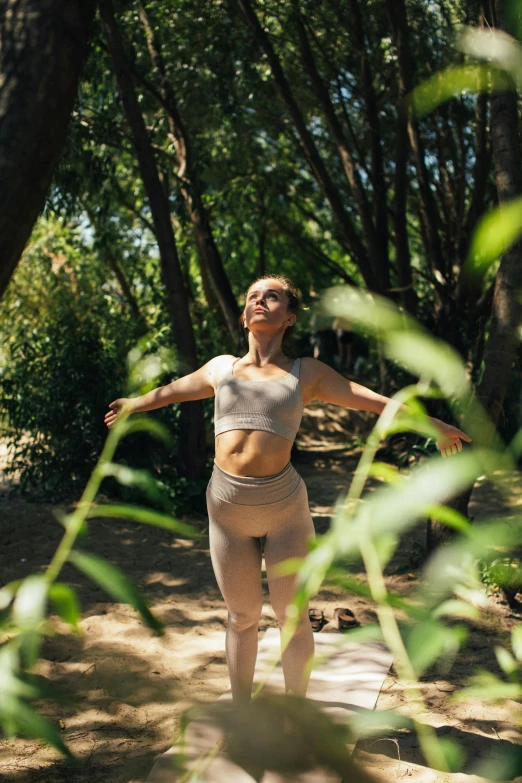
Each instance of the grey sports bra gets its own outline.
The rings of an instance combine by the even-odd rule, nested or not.
[[[304,406],[299,383],[300,359],[296,359],[289,373],[282,378],[263,381],[247,381],[233,376],[233,366],[239,359],[235,359],[218,385],[215,395],[215,436],[230,430],[261,430],[281,435],[293,443],[300,425]]]

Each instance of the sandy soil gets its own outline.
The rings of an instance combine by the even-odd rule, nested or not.
[[[54,635],[45,642],[41,672],[78,698],[75,706],[41,705],[44,712],[62,728],[64,738],[84,763],[78,771],[65,767],[57,752],[33,740],[11,739],[0,741],[0,767],[3,783],[137,783],[146,777],[156,756],[168,748],[178,730],[182,712],[193,700],[213,701],[229,686],[224,652],[214,640],[226,628],[226,609],[215,582],[206,539],[197,544],[164,531],[125,522],[92,520],[84,546],[122,568],[147,596],[152,608],[168,627],[162,638],[153,637],[130,606],[114,603],[70,566],[61,576],[78,590],[82,607],[81,635],[75,636],[56,618]],[[449,673],[426,677],[422,685],[428,707],[423,719],[437,728],[438,734],[461,741],[469,761],[463,774],[445,775],[425,767],[416,737],[405,731],[358,743],[356,753],[360,761],[381,781],[477,783],[470,771],[478,758],[493,758],[511,743],[522,742],[514,727],[515,716],[522,717],[520,706],[511,701],[494,708],[473,700],[455,706],[449,699],[475,665],[497,671],[489,629],[478,625],[472,629],[467,647]],[[299,438],[299,450],[294,463],[306,482],[317,533],[327,530],[333,504],[341,491],[348,486],[361,449],[346,447],[347,433],[364,435],[374,417],[329,406],[313,405],[307,410]],[[2,583],[42,569],[49,561],[63,531],[54,518],[52,505],[9,499],[6,485],[0,486],[1,533],[0,560]],[[422,524],[407,536],[386,571],[388,587],[404,595],[416,584],[425,535]],[[510,501],[503,500],[496,488],[479,481],[473,492],[471,513],[477,520],[493,513],[510,515],[522,508],[522,487],[515,477],[505,479]],[[335,606],[349,605],[362,623],[374,621],[372,605],[367,600],[344,595],[337,587],[323,588],[313,603],[332,619]],[[395,708],[407,712],[402,685],[391,669],[378,701],[377,709]],[[501,627],[507,631],[521,618],[498,596],[491,596],[491,606]],[[276,625],[264,579],[265,603],[260,629]],[[204,529],[207,520],[191,520]]]

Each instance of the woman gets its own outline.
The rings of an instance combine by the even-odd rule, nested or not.
[[[305,557],[309,541],[315,535],[305,484],[290,462],[291,448],[300,424],[303,408],[314,399],[350,408],[365,410],[380,414],[389,399],[347,379],[315,358],[291,359],[283,351],[283,337],[295,324],[300,305],[299,291],[287,276],[262,276],[249,287],[241,322],[248,335],[248,353],[240,359],[230,355],[217,356],[195,372],[137,398],[114,400],[104,420],[111,428],[119,415],[152,410],[169,404],[215,396],[215,455],[214,468],[207,490],[210,550],[215,575],[228,609],[226,653],[234,703],[250,701],[258,641],[258,628],[263,602],[261,579],[261,538],[266,536],[264,552],[271,603],[280,627],[284,625],[286,608],[294,595],[295,575],[275,576],[275,565],[291,557]],[[307,663],[314,654],[314,638],[308,615],[304,610],[293,636],[281,656],[286,691],[305,697],[309,678]],[[461,431],[436,419],[431,419],[441,433],[438,443],[444,456],[462,449],[461,440],[472,440]]]

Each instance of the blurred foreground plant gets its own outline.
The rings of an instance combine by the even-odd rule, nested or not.
[[[42,677],[34,673],[39,657],[43,638],[52,628],[48,614],[52,609],[69,624],[75,633],[79,633],[80,608],[77,594],[71,586],[58,580],[64,565],[69,562],[98,584],[114,599],[132,605],[155,634],[163,634],[163,624],[151,612],[146,601],[137,588],[120,569],[99,557],[78,547],[78,540],[89,519],[96,517],[122,518],[171,530],[185,536],[197,537],[201,535],[197,529],[174,518],[168,514],[135,505],[98,503],[97,498],[101,483],[110,475],[123,484],[136,486],[155,501],[163,492],[156,480],[146,471],[133,469],[112,461],[118,444],[125,435],[139,431],[147,432],[169,444],[172,439],[166,429],[151,417],[135,416],[131,419],[118,420],[108,433],[102,452],[75,510],[68,514],[56,514],[65,531],[56,552],[45,572],[10,582],[0,589],[0,723],[6,736],[19,734],[42,739],[52,744],[71,760],[72,755],[54,724],[42,716],[32,704],[35,700],[65,698]],[[148,353],[155,338],[145,336],[128,355],[128,396],[140,395],[150,390],[173,358],[166,352]]]

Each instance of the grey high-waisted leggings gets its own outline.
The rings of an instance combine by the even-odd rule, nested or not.
[[[250,700],[258,645],[258,628],[263,602],[261,571],[262,551],[260,538],[265,536],[264,553],[271,604],[280,627],[284,625],[286,608],[294,595],[295,575],[277,576],[273,573],[275,565],[291,557],[304,557],[307,552],[307,540],[315,537],[306,487],[302,479],[290,463],[279,473],[265,477],[242,477],[229,474],[214,463],[214,470],[207,489],[210,548],[212,562],[218,585],[228,608],[228,622],[226,636],[226,654],[233,699],[238,702]],[[286,690],[305,697],[309,676],[305,670],[314,654],[314,639],[308,612],[304,610],[293,636],[281,656]]]

